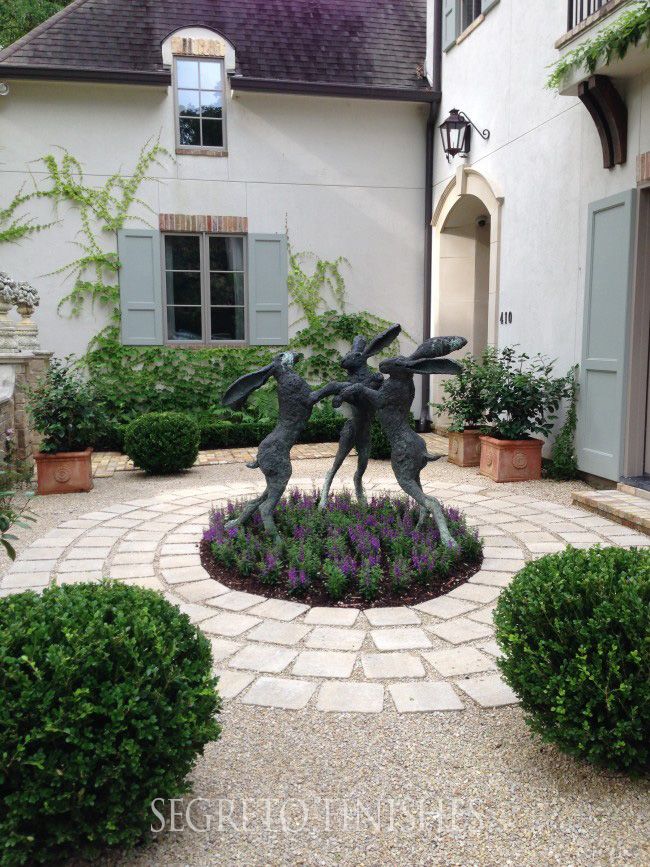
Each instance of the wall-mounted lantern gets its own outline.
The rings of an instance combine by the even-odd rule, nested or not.
[[[455,155],[468,156],[471,144],[471,128],[475,129],[482,139],[488,140],[491,132],[487,129],[482,131],[475,126],[465,113],[453,108],[445,121],[439,126],[444,150],[449,163]]]

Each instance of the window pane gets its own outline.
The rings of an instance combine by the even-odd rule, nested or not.
[[[190,305],[201,305],[201,294],[200,273],[174,272],[167,271],[166,276],[167,303],[171,305],[173,304]]]
[[[222,121],[218,120],[204,120],[202,122],[203,136],[202,145],[208,147],[223,147],[223,142]]]
[[[200,137],[200,120],[180,117],[179,120],[179,142],[181,145],[194,146],[200,146],[201,142]]]
[[[199,65],[198,61],[186,60],[178,60],[176,65],[177,79],[177,84],[178,88],[199,88]]]
[[[238,237],[236,238],[214,237],[209,237],[210,263],[210,271],[243,271],[243,239]]]
[[[212,273],[210,277],[211,297],[211,305],[244,305],[244,281],[242,273],[230,274]]]
[[[197,307],[170,307],[167,307],[168,335],[168,339],[180,341],[189,340],[202,340],[201,317],[201,308]]]
[[[203,117],[217,118],[221,118],[223,113],[222,102],[222,94],[209,91],[201,91],[201,111]]]
[[[211,338],[214,341],[225,340],[244,340],[244,307],[211,307]]]
[[[179,90],[178,93],[179,115],[198,117],[200,113],[199,104],[199,92],[190,90]]]
[[[200,271],[200,239],[198,235],[181,235],[177,236],[165,236],[165,266],[167,270],[179,270]]]
[[[220,61],[216,62],[208,62],[204,61],[200,63],[200,88],[208,90],[221,89],[222,85],[221,78],[222,65]]]

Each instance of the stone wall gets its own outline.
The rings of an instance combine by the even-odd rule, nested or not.
[[[51,353],[37,351],[29,352],[0,353],[0,369],[5,373],[3,393],[0,397],[0,447],[4,453],[8,429],[13,431],[16,459],[33,463],[33,453],[38,449],[39,435],[31,429],[27,409],[27,392],[40,378],[48,367]]]

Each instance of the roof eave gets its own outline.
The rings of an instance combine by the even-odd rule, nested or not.
[[[229,80],[234,91],[241,91],[326,96],[424,103],[438,103],[441,97],[440,93],[427,88],[418,89],[414,88],[376,86],[328,82],[315,82],[279,79],[258,78],[231,74]]]
[[[167,87],[172,84],[171,71],[151,71],[116,69],[95,69],[76,67],[61,67],[0,63],[0,79],[50,80],[55,81],[74,81],[104,83],[151,85]]]

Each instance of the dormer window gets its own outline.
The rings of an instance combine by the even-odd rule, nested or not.
[[[175,82],[177,125],[177,147],[180,152],[212,152],[217,153],[224,152],[226,146],[225,123],[225,72],[223,59],[211,59],[184,57],[175,57]]]

